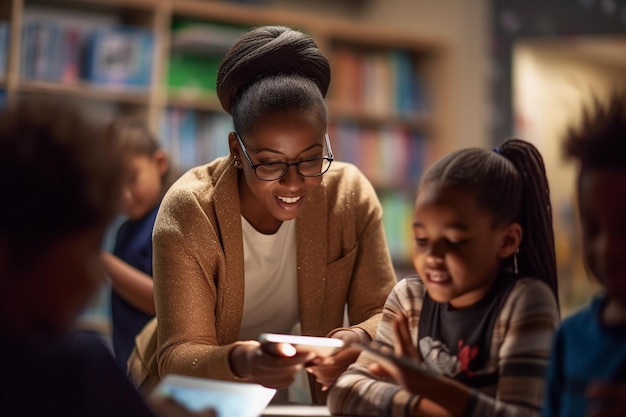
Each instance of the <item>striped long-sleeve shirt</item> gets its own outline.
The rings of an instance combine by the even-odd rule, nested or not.
[[[465,414],[469,417],[505,416],[510,417],[538,417],[542,405],[545,374],[553,335],[559,321],[559,313],[554,295],[547,285],[537,279],[523,278],[515,281],[500,307],[491,312],[497,315],[491,325],[492,331],[488,341],[487,356],[476,374],[495,375],[491,382],[478,388],[471,385],[472,378],[468,380],[473,392]],[[406,416],[417,396],[402,389],[399,385],[369,373],[368,366],[376,360],[367,352],[363,352],[358,359],[337,381],[328,398],[328,406],[333,414],[368,416]],[[395,339],[393,323],[399,313],[404,313],[409,319],[412,340],[416,343],[425,336],[418,335],[420,327],[419,322],[426,293],[424,285],[416,275],[399,281],[385,303],[383,314],[375,339],[392,345]],[[426,358],[430,367],[441,368],[441,364],[431,363],[430,358]]]

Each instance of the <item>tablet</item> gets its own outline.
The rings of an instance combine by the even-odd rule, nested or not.
[[[307,336],[268,333],[264,333],[259,336],[259,341],[262,343],[286,343],[292,345],[296,350],[298,352],[308,353],[309,352],[315,352],[318,357],[325,357],[330,356],[343,348],[344,344],[343,340],[334,338]]]
[[[192,412],[209,409],[213,409],[218,416],[259,417],[272,399],[276,391],[257,384],[216,380],[170,374],[163,379],[150,394],[154,396],[163,396],[172,398]]]
[[[441,375],[439,372],[429,368],[422,364],[413,360],[407,356],[398,356],[393,352],[393,347],[385,343],[374,341],[369,344],[361,343],[353,343],[352,346],[367,352],[384,362],[389,362],[397,366],[408,368],[429,377],[437,377]]]

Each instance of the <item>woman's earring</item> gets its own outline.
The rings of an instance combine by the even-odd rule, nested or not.
[[[518,272],[518,261],[517,256],[519,252],[519,247],[518,247],[515,252],[513,258],[514,268],[514,272],[517,276]]]
[[[238,167],[239,166],[239,162],[235,156],[234,158],[234,162],[233,162],[235,167]]]

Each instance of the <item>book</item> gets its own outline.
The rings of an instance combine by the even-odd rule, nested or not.
[[[153,37],[150,31],[138,27],[116,26],[95,29],[88,36],[86,44],[86,63],[84,71],[85,80],[101,85],[111,86],[147,88],[151,81],[151,76],[153,52]]]
[[[10,22],[6,21],[0,21],[0,75],[3,75],[7,73],[8,53],[9,46],[10,26]]]

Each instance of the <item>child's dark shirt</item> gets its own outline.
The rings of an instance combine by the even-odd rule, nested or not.
[[[113,254],[132,266],[152,276],[152,232],[158,210],[158,206],[139,220],[124,222],[120,227],[117,234]],[[134,346],[136,336],[145,325],[153,316],[139,310],[129,303],[114,290],[111,295],[112,335],[112,342],[116,360],[121,370],[126,371],[127,367],[126,363]]]

